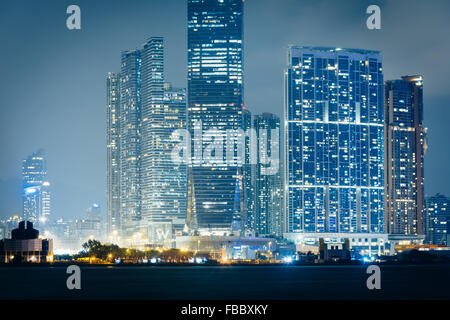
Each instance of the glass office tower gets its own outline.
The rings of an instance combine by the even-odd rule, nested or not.
[[[293,233],[384,233],[384,170],[383,89],[382,59],[378,51],[334,48],[291,46],[288,51],[288,66],[285,76],[285,158],[287,231]]]
[[[425,129],[423,123],[423,76],[406,76],[399,80],[387,81],[385,85],[385,139],[386,157],[385,161],[386,183],[386,223],[388,234],[407,235],[423,234],[424,186],[424,175]]]
[[[218,140],[225,142],[225,129],[233,130],[242,129],[243,93],[243,57],[242,50],[243,28],[243,0],[188,0],[188,127],[193,142],[192,163],[189,169],[189,222],[191,229],[226,233],[231,231],[232,222],[238,228],[241,223],[239,216],[243,209],[236,201],[236,196],[243,194],[239,186],[241,172],[237,157],[227,163],[224,158],[208,161],[207,146],[213,142],[212,134],[219,136]],[[219,130],[214,132],[209,130]],[[225,148],[223,154],[225,158]]]
[[[41,225],[47,221],[50,214],[50,184],[47,179],[47,167],[44,150],[41,149],[22,160],[22,184],[23,190],[22,197],[23,219]]]
[[[136,232],[141,225],[141,201],[140,178],[141,124],[141,68],[142,64],[141,51],[137,50],[122,52],[121,62],[120,89],[120,199],[121,233],[124,238]]]
[[[443,245],[447,246],[450,244],[449,240],[450,222],[450,198],[440,194],[436,194],[436,195],[426,198],[426,205],[424,217],[424,232],[426,236],[426,241],[428,244]]]
[[[120,73],[115,73],[109,72],[107,78],[107,234],[116,231],[117,233],[120,229],[120,121]]]

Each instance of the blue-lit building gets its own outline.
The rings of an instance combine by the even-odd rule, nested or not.
[[[47,178],[47,167],[44,149],[41,149],[22,160],[22,198],[23,218],[34,223],[43,224],[47,221],[50,215],[50,199],[50,184]]]
[[[319,234],[327,233],[326,238],[334,239],[349,234],[385,233],[384,211],[384,144],[383,83],[382,58],[378,51],[351,49],[291,46],[288,51],[288,65],[285,75],[285,169],[286,184],[285,195],[287,237],[295,240],[295,234],[305,233],[314,237]]]
[[[449,246],[450,242],[449,234],[450,230],[450,198],[440,194],[436,194],[436,195],[426,198],[426,205],[424,217],[424,232],[426,237],[424,241],[428,244],[443,245]]]
[[[243,0],[188,0],[187,14],[188,28],[188,127],[193,142],[192,155],[192,162],[189,168],[188,179],[189,200],[188,215],[190,230],[210,232],[231,233],[233,227],[236,231],[242,228],[241,215],[243,211],[242,196],[242,171],[237,157],[228,162],[223,158],[210,161],[206,155],[207,147],[211,142],[211,130],[216,130],[216,135],[224,134],[225,130],[237,130],[243,128],[243,54],[242,50],[243,30]]]
[[[404,236],[413,239],[413,235],[423,236],[424,190],[424,156],[426,149],[426,130],[423,124],[423,76],[405,76],[397,80],[387,81],[385,85],[385,177],[386,225],[388,233],[400,239]]]
[[[245,224],[244,228],[247,235],[254,235],[256,228],[256,163],[251,163],[251,136],[247,135],[245,138],[245,162],[243,166],[243,178],[244,196]],[[252,115],[251,111],[247,109],[243,109],[243,130],[247,132],[253,128]],[[255,139],[256,139],[256,134],[254,135]]]
[[[280,140],[280,118],[274,114],[268,113],[263,113],[254,116],[254,129],[256,133],[258,144],[258,154],[257,163],[255,166],[255,203],[256,219],[255,228],[258,236],[276,236],[280,237],[282,235],[283,221],[283,209],[282,202],[283,198],[282,175],[280,164],[281,155]],[[271,164],[269,158],[273,159]]]

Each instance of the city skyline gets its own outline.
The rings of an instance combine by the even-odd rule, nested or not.
[[[97,201],[101,203],[102,207],[106,208],[105,195],[106,184],[105,169],[104,135],[104,90],[94,93],[90,90],[83,90],[84,86],[78,82],[82,89],[88,96],[95,97],[91,102],[87,103],[90,109],[81,109],[80,116],[84,116],[84,122],[78,122],[78,127],[72,127],[70,123],[73,115],[70,110],[77,104],[67,100],[67,107],[63,100],[57,98],[59,93],[55,92],[55,100],[50,99],[42,105],[43,101],[38,101],[37,105],[49,120],[43,121],[41,126],[28,125],[37,132],[31,136],[28,128],[23,128],[23,134],[17,134],[17,138],[4,142],[7,151],[3,157],[0,175],[2,193],[5,198],[0,209],[0,215],[9,216],[20,212],[20,195],[13,196],[20,190],[17,182],[20,178],[17,174],[21,159],[34,150],[43,147],[47,150],[49,159],[49,173],[54,191],[55,210],[52,209],[52,215],[73,218],[83,212],[85,207],[90,203]],[[433,104],[433,101],[446,100],[437,98],[440,92],[446,93],[436,80],[438,72],[431,73],[409,61],[410,68],[406,66],[395,68],[388,67],[401,60],[401,53],[406,54],[405,50],[384,50],[379,42],[369,46],[365,45],[360,40],[354,41],[335,39],[328,39],[317,36],[315,40],[300,41],[306,45],[313,43],[324,45],[333,45],[340,41],[339,46],[353,47],[382,50],[385,72],[391,75],[385,76],[386,80],[395,79],[405,74],[424,74],[426,94],[424,98],[426,107],[425,116],[425,124],[430,130],[429,141],[430,149],[426,159],[427,169],[425,183],[425,194],[433,194],[439,192],[443,194],[450,194],[448,186],[439,180],[449,176],[443,173],[448,169],[439,167],[442,154],[446,155],[444,134],[438,135],[432,132],[445,132],[444,126],[439,124],[440,119],[446,119],[442,115],[436,117],[433,112],[438,104]],[[282,116],[282,93],[281,89],[277,94],[270,94],[270,90],[262,90],[254,88],[258,85],[256,67],[258,59],[253,58],[254,62],[250,63],[250,67],[246,71],[246,88],[250,88],[250,93],[246,93],[246,105],[254,114],[275,109],[277,115]],[[176,37],[169,36],[165,38],[171,45],[169,56],[169,73],[174,76],[173,81],[177,87],[185,87],[183,60],[177,65],[174,51],[184,51],[186,47],[179,45],[186,40],[174,41]],[[132,45],[131,38],[120,42],[119,51],[107,55],[108,67],[109,71],[117,69],[112,61],[117,61],[118,52],[134,47],[144,39],[153,34],[160,34],[158,27],[153,30],[142,30],[135,38],[141,37]],[[277,57],[273,66],[268,68],[278,68],[277,64],[283,67],[270,74],[276,82],[273,88],[282,86],[282,71],[285,65],[285,56],[284,51],[281,55],[273,54]],[[61,130],[61,135],[67,137],[68,131],[70,136],[68,145],[73,146],[65,154],[65,147],[56,147],[61,145],[53,130],[60,125],[68,126],[67,132]],[[78,42],[83,35],[89,37],[89,24],[85,24],[79,34],[73,35],[64,30],[59,32],[61,37],[65,37],[67,46],[75,37]],[[365,36],[378,38],[380,34],[372,34],[364,28],[363,24],[365,17],[361,9],[359,15],[355,15],[356,25],[361,24],[360,31]],[[103,80],[99,84],[97,76],[86,82],[92,85],[94,80],[96,89],[104,87],[104,78],[107,73],[102,66],[96,74],[102,74]],[[245,51],[246,57],[257,56],[259,51],[253,37],[243,37],[249,39],[249,47],[256,51]],[[69,76],[66,84],[60,83],[61,92],[70,92],[71,87],[76,88],[78,83]],[[15,119],[17,115],[13,107],[2,108],[2,119]],[[248,1],[246,5],[246,16],[253,13],[263,10]],[[13,104],[10,97],[6,94],[6,102],[21,110],[20,104],[25,102],[24,98],[19,98]],[[186,36],[186,30],[181,25],[187,21],[182,13],[175,13],[181,17],[180,26],[180,39]],[[51,78],[47,75],[42,82],[46,85],[38,96],[46,92],[47,88],[53,86]],[[88,66],[75,59],[72,67],[69,66],[68,73],[74,72],[73,67],[78,68],[84,65],[84,72]],[[380,33],[381,35],[390,25],[390,15],[383,17],[383,28]],[[8,123],[2,121],[2,128],[5,132],[15,132]],[[283,43],[282,47],[292,43],[300,43],[296,40],[282,39]],[[26,112],[22,117],[24,121],[19,127],[26,124],[31,124]],[[55,110],[58,121],[53,118],[49,117],[50,110]],[[85,152],[81,152],[81,141],[87,141]],[[74,47],[68,46],[75,52],[68,56],[73,58],[73,54],[81,54]],[[256,25],[255,20],[250,20],[253,24],[253,29],[251,35],[257,35],[254,29]],[[89,5],[81,3],[82,10],[89,10]],[[425,64],[431,64],[417,56],[426,70]],[[314,6],[307,6],[306,10],[314,13]],[[266,96],[269,101],[265,103],[260,96]],[[245,22],[246,28],[251,28],[252,24]],[[82,74],[78,73],[75,79],[81,79]],[[179,7],[174,3],[169,3],[168,6]],[[61,174],[69,168],[72,172]],[[91,7],[98,11],[98,4]],[[87,52],[90,58],[94,58],[91,52]],[[86,22],[92,21],[87,14]],[[91,61],[96,64],[100,58]],[[66,60],[56,61],[57,65]],[[93,137],[88,142],[85,137]],[[75,114],[75,119],[80,120],[79,116]],[[38,119],[42,120],[41,115],[37,114]],[[82,163],[84,170],[79,170]],[[280,102],[272,103],[272,99]],[[25,133],[28,139],[23,139]],[[55,122],[62,122],[57,126]],[[9,186],[16,185],[15,189]],[[14,5],[9,4],[13,10]],[[183,9],[185,4],[180,4]],[[302,20],[299,24],[306,23]],[[105,36],[109,33],[102,32]],[[23,69],[18,71],[23,74]],[[428,122],[438,123],[433,125]],[[179,54],[184,60],[183,54]],[[42,129],[36,131],[36,127]],[[155,5],[161,6],[160,2]],[[38,58],[43,59],[41,54]],[[4,85],[5,90],[9,87]],[[385,8],[381,6],[384,13]],[[10,200],[16,198],[15,202]],[[172,76],[167,78],[172,80]],[[79,164],[75,163],[75,158]],[[79,98],[83,101],[83,97]],[[73,199],[77,199],[76,203]]]

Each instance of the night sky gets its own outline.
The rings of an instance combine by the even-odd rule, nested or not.
[[[106,73],[120,70],[120,51],[139,47],[150,36],[165,36],[165,79],[180,87],[186,87],[187,60],[186,37],[186,1],[178,0],[66,1],[62,0],[46,1],[0,0],[0,218],[21,213],[21,159],[40,148],[45,148],[48,155],[49,180],[52,185],[52,217],[74,218],[83,215],[87,207],[94,202],[100,203],[106,212]],[[274,112],[281,116],[283,111],[283,72],[286,65],[287,45],[331,46],[382,50],[385,80],[398,78],[403,75],[422,74],[424,78],[424,104],[425,124],[428,128],[428,152],[425,159],[425,193],[429,195],[439,192],[450,196],[450,148],[448,143],[450,135],[449,119],[450,115],[450,1],[391,0],[387,1],[337,0],[246,0],[244,16],[245,106],[254,113]],[[66,7],[74,3],[81,7],[82,30],[67,30],[66,25]],[[366,7],[374,3],[381,7],[382,30],[366,29]]]

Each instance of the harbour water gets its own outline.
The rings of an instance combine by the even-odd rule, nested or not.
[[[355,266],[278,266],[108,266],[81,266],[81,290],[68,290],[66,284],[68,276],[65,266],[4,266],[0,268],[0,299],[153,299],[160,300],[173,299],[178,300],[189,299],[230,299],[234,300],[247,299],[260,300],[337,299],[450,299],[450,265],[421,265],[381,266],[381,290],[369,290],[366,285],[366,280],[370,275],[366,273],[367,265]]]

